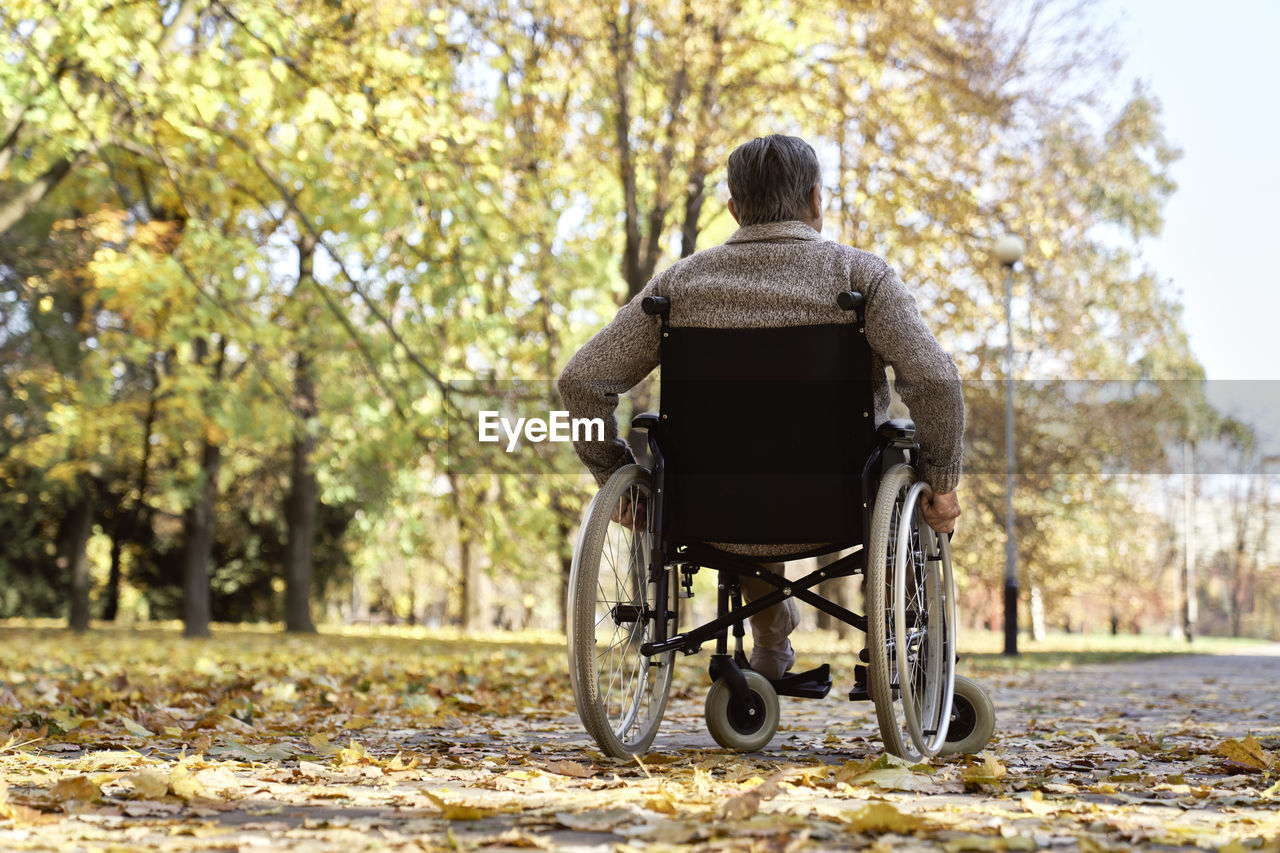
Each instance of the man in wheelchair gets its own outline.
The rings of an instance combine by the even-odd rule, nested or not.
[[[723,746],[759,749],[770,694],[825,695],[831,684],[787,681],[794,654],[788,637],[798,623],[797,596],[869,632],[855,693],[884,693],[886,703],[900,703],[905,681],[928,687],[925,705],[902,713],[935,717],[885,740],[891,751],[910,755],[909,733],[927,755],[937,753],[947,726],[936,717],[951,714],[954,653],[954,607],[947,542],[961,509],[955,491],[960,477],[964,410],[957,368],[925,324],[912,294],[883,258],[822,238],[820,166],[814,150],[799,138],[773,135],[742,144],[728,158],[729,210],[740,227],[726,242],[678,261],[659,274],[568,362],[557,384],[570,417],[603,419],[605,440],[575,442],[576,453],[603,489],[588,513],[575,558],[575,574],[595,573],[589,588],[571,590],[570,650],[580,711],[589,730],[609,753],[630,754],[647,748],[660,721],[673,650],[692,653],[707,639],[718,640],[711,671],[717,683],[708,699],[708,724]],[[787,583],[781,561],[863,545],[866,533],[876,546],[876,523],[885,531],[879,550],[865,547],[827,567],[825,578],[864,574],[868,616],[857,616],[807,590],[819,579]],[[632,427],[648,430],[655,470],[641,469],[616,426],[617,398],[662,364],[661,414],[638,416]],[[699,566],[720,571],[721,620],[686,634],[676,634],[674,602]],[[890,397],[886,366],[915,423],[888,420]],[[749,662],[740,655],[743,618],[750,620],[754,642]],[[894,500],[871,503],[892,479]],[[727,629],[737,638],[738,653],[727,655]],[[936,624],[923,630],[931,600]],[[946,551],[945,578],[934,568]],[[713,723],[712,699],[724,706]]]

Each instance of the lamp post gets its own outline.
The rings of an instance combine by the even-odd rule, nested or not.
[[[996,239],[993,248],[996,258],[1005,267],[1005,298],[1004,303],[1006,318],[1005,381],[1006,398],[1005,417],[1006,472],[1005,555],[1004,610],[1005,655],[1017,655],[1017,608],[1019,589],[1017,574],[1016,540],[1014,526],[1014,471],[1015,467],[1012,302],[1013,269],[1023,255],[1025,247],[1022,239],[1012,234],[1005,234]]]

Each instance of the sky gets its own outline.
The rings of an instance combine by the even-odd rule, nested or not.
[[[1280,431],[1280,232],[1280,97],[1275,90],[1280,83],[1280,0],[1100,0],[1101,22],[1112,21],[1129,60],[1116,85],[1126,94],[1135,77],[1144,80],[1162,104],[1166,137],[1184,153],[1171,172],[1179,187],[1166,206],[1166,223],[1160,236],[1145,241],[1143,257],[1181,300],[1192,349],[1205,368],[1214,400],[1269,434]]]

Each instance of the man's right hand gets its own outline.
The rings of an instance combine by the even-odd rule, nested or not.
[[[961,515],[961,510],[955,490],[950,492],[940,494],[932,493],[924,496],[921,507],[924,518],[931,528],[939,533],[953,533],[955,526],[955,519]]]
[[[615,506],[611,515],[611,520],[622,525],[636,532],[642,532],[646,529],[647,518],[646,505],[644,500],[632,501],[630,495],[624,495]]]

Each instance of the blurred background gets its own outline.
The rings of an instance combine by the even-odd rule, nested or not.
[[[898,270],[965,380],[969,416],[957,555],[963,619],[975,631],[1001,628],[1007,541],[1014,543],[1023,631],[1280,637],[1280,549],[1270,531],[1280,470],[1274,361],[1275,271],[1266,264],[1278,170],[1265,144],[1277,134],[1267,96],[1280,66],[1263,39],[1280,25],[1274,2],[1230,2],[1210,21],[1197,3],[1049,0],[885,0],[851,3],[743,0],[462,0],[444,5],[382,0],[102,2],[8,0],[0,19],[0,616],[128,623],[180,619],[192,637],[218,622],[280,622],[293,632],[342,623],[456,626],[466,631],[559,627],[574,534],[594,485],[563,453],[499,452],[474,440],[474,414],[485,399],[531,417],[559,407],[551,383],[568,357],[659,269],[732,233],[723,166],[737,143],[775,131],[806,137],[824,162],[825,236],[884,255]],[[1014,536],[1006,537],[1006,403],[1014,398]],[[1024,250],[1011,262],[994,251],[1001,235],[1018,235]],[[619,413],[653,405],[654,389],[642,387]]]

